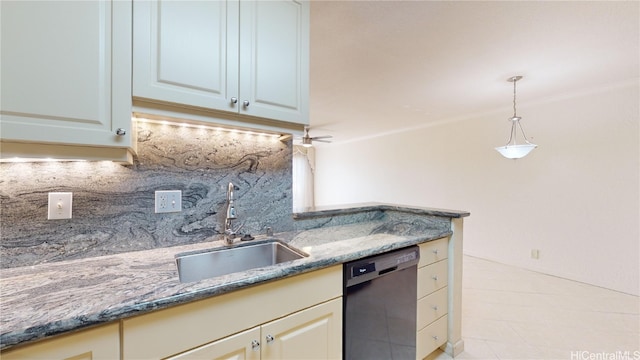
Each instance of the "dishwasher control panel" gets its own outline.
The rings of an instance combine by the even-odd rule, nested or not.
[[[416,245],[411,247],[405,248],[378,255],[376,255],[345,264],[345,286],[349,286],[368,281],[392,272],[397,271],[416,265],[419,260],[419,249]]]
[[[358,265],[353,267],[351,276],[354,277],[365,275],[376,271],[376,264],[374,263],[367,263],[369,264]]]

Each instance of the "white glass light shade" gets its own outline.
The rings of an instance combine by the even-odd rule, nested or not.
[[[521,118],[516,116],[509,119],[512,123],[510,135],[508,142],[503,146],[494,148],[502,155],[506,158],[511,159],[518,159],[527,155],[538,146],[529,142],[520,123]],[[517,129],[520,129],[521,134],[524,139],[525,144],[518,144],[516,140],[517,136]]]
[[[511,159],[518,159],[523,157],[530,153],[533,149],[538,146],[534,144],[528,143],[529,144],[515,145],[507,145],[494,148],[502,155],[506,158]]]

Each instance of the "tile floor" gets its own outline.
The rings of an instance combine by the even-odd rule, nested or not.
[[[606,289],[468,256],[465,256],[463,266],[463,319],[462,334],[466,350],[455,359],[502,359],[631,360],[640,360],[640,298]],[[451,359],[447,354],[439,353],[430,359]]]

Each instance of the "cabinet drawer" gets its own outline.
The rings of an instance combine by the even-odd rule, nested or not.
[[[420,330],[442,316],[447,314],[447,287],[445,287],[423,298],[418,300],[417,309],[417,329]]]
[[[432,241],[426,243],[420,244],[420,259],[418,267],[423,267],[430,264],[434,263],[447,258],[448,254],[448,238],[444,238]]]
[[[447,285],[447,269],[448,263],[446,259],[418,269],[418,285],[417,298],[419,299]]]
[[[434,322],[422,330],[418,331],[416,349],[416,359],[422,359],[447,342],[447,316],[445,315]]]

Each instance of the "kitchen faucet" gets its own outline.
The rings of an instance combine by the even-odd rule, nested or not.
[[[242,224],[234,230],[232,224],[232,220],[237,219],[236,212],[234,204],[234,191],[240,189],[231,182],[229,182],[227,192],[227,203],[225,223],[224,232],[224,239],[226,244],[232,244],[235,237],[238,232],[242,226]]]

